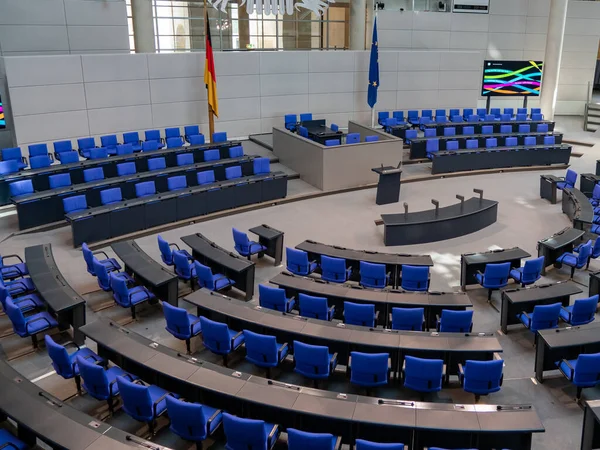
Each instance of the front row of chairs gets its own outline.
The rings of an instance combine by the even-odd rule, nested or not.
[[[595,295],[590,297],[575,300],[574,304],[566,307],[563,306],[560,302],[547,305],[536,305],[531,313],[523,312],[517,315],[518,319],[531,331],[535,333],[540,330],[558,328],[559,319],[572,326],[578,326],[590,323],[595,320],[595,315],[598,305],[599,295]]]

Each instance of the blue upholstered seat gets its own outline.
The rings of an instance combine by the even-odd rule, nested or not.
[[[427,291],[429,287],[429,267],[425,266],[419,266],[403,265],[401,273],[402,278],[401,283],[402,289],[409,291]]]
[[[184,153],[182,154],[178,154],[176,157],[177,166],[181,166],[194,164],[194,157],[192,153]]]
[[[63,205],[64,213],[67,214],[79,212],[86,210],[88,208],[86,199],[86,195],[79,195],[77,196],[69,197],[63,199]]]
[[[83,176],[85,183],[99,180],[103,180],[105,178],[103,168],[101,167],[94,167],[96,168],[92,168],[83,170]]]
[[[91,148],[89,151],[89,159],[93,160],[98,159],[103,159],[108,158],[109,154],[107,149],[103,147],[99,148]]]
[[[119,368],[115,366],[108,368],[102,366],[83,358],[77,357],[77,363],[83,383],[83,387],[90,396],[98,400],[103,400],[107,401],[110,413],[114,413],[114,400],[119,394],[119,387],[117,383],[117,377],[128,377],[131,381],[137,378]]]
[[[151,196],[156,194],[156,189],[154,181],[146,181],[148,182],[143,182],[135,184],[136,197],[140,198],[141,197]]]
[[[503,381],[503,360],[480,361],[472,360],[467,360],[464,366],[459,365],[459,380],[465,391],[475,395],[477,401],[481,395],[486,395],[499,391]]]
[[[444,376],[444,361],[440,359],[427,359],[410,356],[406,356],[404,366],[402,370],[401,376],[403,380],[403,385],[407,388],[423,393],[437,392],[441,390]]]
[[[591,255],[592,247],[591,239],[585,244],[580,246],[577,253],[570,253],[566,252],[557,258],[556,262],[571,267],[571,280],[574,275],[575,269],[581,269],[586,266]]]
[[[328,433],[312,433],[299,430],[292,428],[287,428],[288,440],[288,450],[304,450],[308,449],[315,450],[337,450],[341,449],[341,438]]]
[[[24,316],[23,311],[16,305],[12,301],[11,297],[6,297],[5,304],[5,311],[11,322],[14,332],[21,337],[31,337],[32,341],[33,347],[37,348],[38,343],[36,334],[56,327],[58,327],[58,323],[54,317],[48,312],[45,311],[26,316]]]
[[[5,148],[1,150],[2,161],[14,161],[16,164],[17,170],[21,170],[26,168],[27,164],[26,160],[22,155],[20,147],[15,147],[13,148]]]
[[[488,289],[488,301],[491,300],[492,291],[507,286],[511,268],[510,262],[504,262],[506,263],[492,264],[486,264],[484,273],[478,272],[476,275],[477,282],[483,287]]]
[[[61,164],[68,164],[75,163],[79,161],[79,154],[75,151],[67,151],[69,152],[64,152],[59,155],[61,155],[60,160]]]
[[[222,411],[203,404],[187,402],[170,395],[165,397],[167,410],[170,421],[170,430],[182,439],[194,442],[200,443],[217,430],[222,422],[223,416]]]
[[[12,280],[16,278],[20,278],[30,274],[27,266],[19,255],[15,254],[0,256],[0,271],[2,280]],[[18,263],[6,264],[6,261],[10,259],[15,259],[19,261]]]
[[[15,197],[22,195],[26,195],[34,193],[33,182],[29,179],[23,180],[10,183],[9,186],[10,196]]]
[[[117,145],[116,150],[116,154],[120,156],[125,155],[133,154],[134,152],[134,147],[132,144],[128,143],[127,144]]]
[[[308,261],[308,253],[294,248],[286,247],[286,266],[287,270],[297,275],[301,275],[306,276],[315,271],[318,266],[317,265],[316,261]]]
[[[273,367],[277,367],[286,357],[289,352],[289,345],[286,343],[279,343],[274,336],[260,334],[247,330],[243,330],[246,352],[246,359],[257,366],[269,369]],[[270,370],[267,376],[270,379]]]
[[[237,332],[230,329],[226,324],[210,320],[200,315],[203,343],[213,353],[223,356],[223,361],[226,368],[227,366],[227,356],[232,352],[238,349],[245,341],[243,331]]]
[[[578,174],[574,170],[568,169],[566,175],[564,179],[564,181],[559,181],[557,184],[557,188],[562,190],[566,187],[570,188],[574,188],[576,183]]]
[[[600,353],[586,354],[581,353],[576,359],[572,360],[564,359],[555,363],[562,374],[577,387],[577,392],[576,397],[579,401],[581,397],[582,389],[597,386],[600,382]]]
[[[192,259],[192,256],[185,250],[181,250],[179,246],[175,243],[169,243],[165,240],[159,235],[157,236],[158,246],[161,253],[161,258],[164,263],[169,266],[173,266],[174,262],[173,261],[173,252],[170,247],[174,247],[177,250],[183,253],[188,259]]]
[[[225,178],[228,180],[240,178],[242,177],[242,173],[241,166],[232,166],[230,167],[226,167],[225,172]]]
[[[322,279],[330,282],[339,283],[344,283],[350,278],[352,271],[352,267],[346,267],[346,259],[329,257],[324,255],[321,258]]]
[[[205,143],[205,137],[202,133],[198,135],[193,135],[189,136],[189,141],[190,145],[194,146],[198,146],[206,144]]]
[[[158,130],[146,130],[145,133],[145,139],[146,143],[151,141],[156,143],[158,149],[159,149],[163,148],[165,144],[160,135],[160,131]],[[145,150],[143,147],[141,148]]]
[[[344,319],[344,323],[354,325],[372,327],[376,326],[377,315],[375,311],[375,305],[371,304],[363,304],[344,301],[344,308],[343,313]]]
[[[396,330],[419,331],[423,331],[425,328],[424,313],[424,308],[405,308],[393,307],[391,317],[392,325],[392,329]]]
[[[123,133],[123,144],[125,145],[130,144],[134,152],[138,152],[142,150],[142,143],[139,137],[139,133],[137,131],[135,132],[131,132]]]
[[[472,319],[473,317],[473,311],[471,310],[459,311],[446,309],[442,309],[441,315],[437,321],[436,327],[438,332],[468,333],[472,331],[473,323]]]
[[[598,305],[599,295],[597,294],[590,297],[575,300],[574,304],[566,307],[562,306],[559,315],[562,320],[572,326],[577,326],[589,323],[595,320],[595,315]]]
[[[151,158],[147,160],[148,170],[151,171],[162,170],[166,168],[166,162],[164,157],[159,157],[157,158]]]
[[[243,148],[240,144],[239,146],[234,146],[229,148],[229,157],[231,158],[235,158],[242,157],[244,154]]]
[[[123,176],[136,174],[137,171],[136,166],[134,162],[127,162],[123,163],[117,164],[117,172],[118,176]]]
[[[517,318],[531,331],[535,334],[538,330],[556,328],[558,327],[559,316],[562,304],[559,302],[549,305],[535,305],[532,313],[523,312],[517,315]]]
[[[383,264],[376,264],[360,261],[360,285],[371,288],[384,288],[389,282],[390,273],[386,273],[386,266]]]
[[[167,148],[178,148],[182,147],[184,143],[182,138],[180,137],[170,137],[166,139]]]
[[[185,175],[180,175],[176,176],[167,178],[167,187],[169,191],[172,191],[179,190],[187,188],[187,179]]]
[[[279,426],[259,420],[249,419],[237,417],[227,413],[223,413],[223,421],[226,440],[225,450],[272,450],[275,445],[280,434]]]
[[[308,295],[300,293],[298,297],[300,316],[314,318],[321,320],[332,321],[335,310],[335,306],[329,307],[327,300],[327,298]]]
[[[217,273],[218,274],[213,274],[212,269],[209,267],[202,264],[195,260],[194,265],[195,273],[198,279],[199,287],[214,291],[219,291],[227,289],[235,285],[235,281],[226,277],[225,275]]]
[[[327,346],[322,346],[306,344],[298,341],[293,341],[293,354],[295,366],[294,371],[306,377],[314,380],[325,379],[334,371],[337,365],[337,353],[331,354]]]
[[[261,256],[267,249],[264,245],[254,241],[250,241],[247,234],[235,228],[232,228],[233,237],[234,241],[234,247],[237,252],[241,255],[247,257],[250,261],[252,254],[258,254],[260,258]]]
[[[208,162],[209,161],[215,161],[220,160],[220,151],[216,149],[212,149],[214,150],[208,150],[204,151],[204,161]]]
[[[520,283],[523,287],[527,285],[535,283],[539,279],[541,278],[541,273],[544,267],[544,258],[542,255],[541,257],[526,261],[524,266],[522,267],[510,270],[510,277],[514,279],[516,283]]]
[[[62,162],[62,154],[74,151],[73,147],[72,146],[72,142],[69,140],[65,140],[63,141],[59,141],[53,142],[54,156],[55,154],[56,160],[57,159]]]
[[[36,169],[49,167],[53,163],[48,155],[41,155],[39,156],[30,156],[29,160],[31,169]]]
[[[263,284],[259,284],[259,305],[262,307],[283,312],[289,312],[295,307],[295,298],[287,298],[284,289],[268,286]]]
[[[136,306],[141,303],[153,300],[157,297],[145,287],[141,286],[129,287],[130,280],[129,280],[120,273],[114,272],[110,272],[111,281],[111,285],[113,292],[113,298],[118,305],[124,308],[130,308],[132,317],[134,320],[136,317]]]
[[[198,172],[197,175],[197,179],[198,185],[202,185],[214,183],[215,182],[215,178],[214,171],[212,170],[207,171]]]
[[[226,132],[215,132],[214,134],[213,132],[212,141],[214,143],[225,142],[228,140]]]
[[[104,190],[100,192],[100,197],[102,205],[105,205],[120,202],[123,200],[122,195],[121,188],[117,187],[118,188],[113,188]]]
[[[255,175],[264,174],[269,174],[271,170],[270,167],[270,162],[269,158],[264,157],[262,158],[258,158],[254,159],[253,164],[253,172]]]
[[[378,443],[361,439],[356,439],[356,450],[405,450],[405,445],[402,443]]]
[[[117,140],[117,136],[115,135],[107,135],[105,136],[101,136],[101,143],[102,147],[106,148],[108,155],[116,155],[117,153],[117,147],[119,144]]]

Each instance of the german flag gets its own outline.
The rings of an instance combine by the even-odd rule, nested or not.
[[[208,18],[208,12],[206,12],[206,45],[205,43],[206,53],[204,79],[208,96],[208,102],[215,116],[218,116],[218,101],[216,81],[216,77],[210,29]]]

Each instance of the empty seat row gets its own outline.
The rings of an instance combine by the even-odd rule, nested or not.
[[[440,150],[439,139],[435,138],[427,141],[426,146],[427,158],[432,159],[433,155]],[[485,149],[492,149],[498,147],[498,138],[487,138],[485,142]],[[459,147],[458,141],[452,140],[446,142],[446,151],[457,151]],[[505,147],[518,147],[518,139],[515,137],[507,137],[505,140]],[[544,136],[543,141],[543,146],[553,147],[556,145],[554,136]],[[538,146],[535,136],[526,136],[524,139],[524,146]],[[466,142],[466,149],[475,149],[479,148],[479,141],[476,139],[468,139]]]
[[[468,121],[474,117],[478,117],[476,121],[511,120],[528,120],[528,114],[527,108],[518,108],[515,115],[515,108],[504,108],[503,112],[498,108],[491,108],[488,115],[486,108],[478,108],[475,112],[473,108],[464,108],[461,115],[460,109],[450,109],[447,113],[446,109],[436,109],[434,114],[433,110],[429,109],[422,110],[420,114],[418,110],[409,110],[405,119],[404,111],[393,111],[390,117],[390,112],[384,111],[378,112],[378,122],[381,126],[385,126],[387,119],[392,118],[396,120],[398,125],[409,123],[413,125],[417,125],[423,123],[421,119],[425,118],[431,121],[441,122],[448,121],[457,122]],[[532,108],[529,117],[533,120],[543,120],[543,116],[540,108]]]
[[[298,124],[307,121],[313,120],[312,113],[303,113],[299,115],[299,119],[297,114],[286,114],[284,117],[285,128],[291,131],[296,131]]]

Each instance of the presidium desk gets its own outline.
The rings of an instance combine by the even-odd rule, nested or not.
[[[99,320],[86,326],[83,330],[87,337],[97,343],[99,355],[117,364],[124,370],[140,377],[145,381],[170,391],[184,395],[188,401],[199,402],[244,417],[256,418],[281,425],[285,429],[293,427],[310,432],[325,432],[342,437],[344,443],[352,445],[357,437],[380,442],[403,442],[411,448],[438,446],[462,448],[530,450],[533,433],[543,432],[544,428],[532,405],[461,405],[417,402],[371,397],[321,390],[279,382],[233,370],[185,355],[136,334],[114,323]]]

